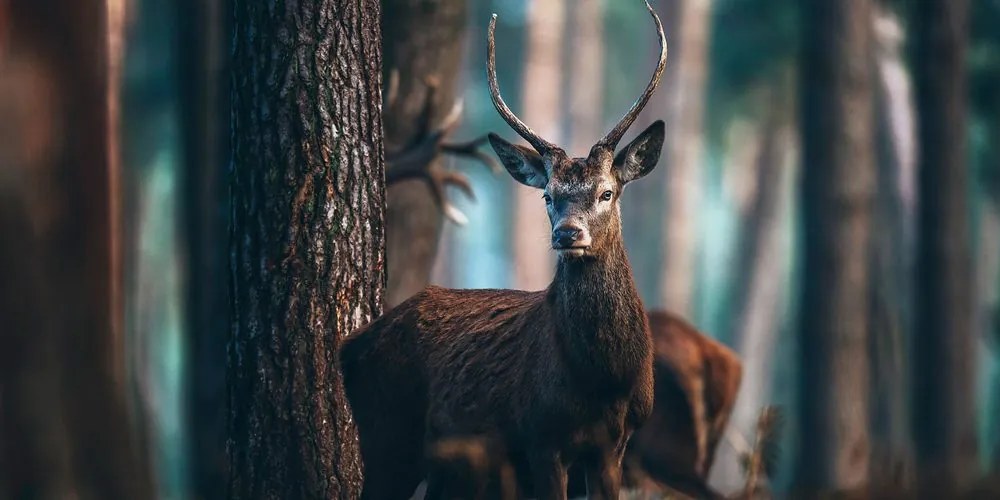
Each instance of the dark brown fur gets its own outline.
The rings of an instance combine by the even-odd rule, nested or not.
[[[613,482],[603,488],[616,491],[621,457],[629,434],[649,415],[652,407],[652,347],[645,319],[620,240],[615,248],[600,258],[561,260],[555,281],[547,291],[527,292],[508,290],[454,290],[430,287],[347,339],[342,356],[347,391],[359,428],[366,475],[365,498],[406,498],[425,475],[423,444],[454,436],[499,434],[511,455],[527,457],[534,487],[545,498],[566,496],[565,467],[578,458],[596,489],[600,482]]]

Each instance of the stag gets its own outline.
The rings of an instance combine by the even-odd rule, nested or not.
[[[611,131],[583,158],[570,158],[563,149],[537,135],[510,110],[500,95],[495,66],[495,14],[489,25],[487,71],[492,101],[503,119],[533,147],[517,146],[492,133],[488,140],[507,171],[521,184],[540,189],[552,227],[551,246],[558,254],[556,275],[547,289],[535,292],[511,290],[457,290],[429,287],[346,339],[341,355],[346,389],[358,426],[365,471],[364,498],[407,498],[426,473],[426,446],[464,436],[498,436],[505,451],[525,465],[537,498],[562,499],[567,497],[567,468],[576,462],[584,472],[591,498],[618,499],[622,459],[629,436],[651,413],[653,402],[653,348],[646,318],[623,243],[619,200],[626,184],[648,174],[657,164],[664,137],[663,121],[653,123],[616,154],[616,148],[657,87],[666,64],[667,48],[661,22],[647,1],[646,6],[655,23],[660,46],[658,64],[644,92]],[[442,478],[427,477],[430,497],[443,491]]]

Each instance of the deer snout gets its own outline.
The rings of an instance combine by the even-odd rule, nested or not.
[[[578,248],[585,248],[590,246],[591,240],[588,232],[582,227],[570,224],[563,224],[556,227],[552,233],[552,245],[554,249],[560,250]]]

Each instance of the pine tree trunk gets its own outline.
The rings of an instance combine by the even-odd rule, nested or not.
[[[785,290],[791,270],[788,240],[788,219],[791,209],[793,163],[797,160],[791,107],[774,104],[771,98],[772,107],[764,121],[760,151],[755,161],[756,193],[742,226],[740,268],[744,274],[737,282],[733,308],[735,314],[733,339],[743,367],[742,381],[729,425],[743,436],[754,436],[760,411],[770,400],[772,371],[787,294]],[[740,457],[732,447],[720,446],[712,483],[722,491],[736,491],[744,485]],[[788,84],[775,87],[771,95],[786,95]]]
[[[868,254],[875,181],[873,139],[870,0],[810,0],[805,6],[802,19],[809,21],[803,27],[804,50],[801,80],[803,161],[802,198],[804,232],[804,261],[799,332],[800,364],[800,444],[796,482],[804,495],[860,489],[868,482],[869,456],[868,413]]]
[[[186,325],[186,411],[185,420],[190,446],[189,465],[192,497],[204,500],[224,498],[226,482],[225,423],[225,366],[219,361],[225,359],[229,325],[227,275],[228,271],[227,234],[228,221],[229,93],[228,69],[230,0],[185,0],[177,2],[180,103],[183,163],[181,172],[183,209],[184,245],[186,252],[185,303]]]
[[[563,87],[563,39],[566,6],[564,0],[537,0],[530,3],[522,89],[522,106],[517,115],[541,136],[552,142],[558,143],[562,140],[561,129],[561,91]],[[554,262],[550,245],[550,229],[541,195],[538,190],[517,184],[513,189],[513,256],[515,271],[514,288],[526,290],[541,290],[548,286],[554,274]]]
[[[460,91],[460,82],[467,26],[467,0],[382,0],[385,19],[382,30],[385,75],[392,70],[398,72],[399,83],[396,99],[387,108],[384,115],[386,150],[400,150],[409,145],[418,131],[419,117],[425,102],[428,80],[436,81],[437,87],[431,122],[436,124],[447,115]],[[399,181],[388,188],[386,224],[388,284],[386,294],[386,307],[391,308],[429,285],[441,238],[443,223],[442,211],[423,179]]]
[[[238,499],[357,498],[361,484],[361,468],[356,432],[344,394],[337,352],[342,337],[381,313],[384,282],[384,178],[381,106],[380,6],[376,0],[303,0],[294,4],[236,3],[233,46],[233,148],[231,269],[233,317],[229,357],[229,413],[230,497]]]
[[[907,390],[909,386],[906,367],[908,334],[912,331],[912,312],[913,229],[915,218],[914,180],[915,176],[915,127],[910,76],[903,62],[903,27],[896,15],[885,7],[874,10],[873,19],[877,83],[875,91],[877,154],[877,188],[871,245],[871,274],[869,278],[871,289],[870,321],[872,401],[872,446],[871,475],[874,487],[894,491],[909,488],[912,477],[912,449],[910,442]]]
[[[121,1],[90,1],[72,2],[55,8],[47,2],[7,2],[0,6],[0,16],[6,29],[0,99],[5,128],[0,134],[0,157],[4,166],[0,186],[4,215],[0,220],[0,266],[6,279],[0,286],[0,308],[12,322],[0,331],[0,366],[0,442],[7,491],[1,496],[14,498],[149,499],[149,472],[135,452],[133,431],[126,412],[122,373],[120,272],[118,212],[117,109],[123,14]]]
[[[705,109],[704,96],[707,81],[709,32],[711,15],[711,0],[677,0],[678,34],[671,46],[671,74],[666,85],[668,135],[665,145],[663,162],[665,171],[663,189],[666,196],[666,205],[662,222],[662,250],[664,254],[660,275],[660,305],[666,309],[688,317],[693,311],[693,298],[696,281],[700,192],[702,188],[703,122]]]
[[[918,239],[915,312],[917,316],[914,346],[913,384],[913,429],[917,460],[917,476],[926,488],[952,489],[966,484],[977,469],[974,390],[973,317],[970,233],[966,152],[966,88],[965,57],[968,1],[962,0],[926,0],[918,3],[914,11],[915,83],[918,108],[919,178]]]
[[[602,0],[579,0],[571,11],[573,23],[569,30],[568,38],[572,55],[568,58],[569,88],[569,101],[567,106],[569,117],[569,148],[572,155],[585,155],[594,143],[604,135],[603,125],[604,69],[604,21]]]

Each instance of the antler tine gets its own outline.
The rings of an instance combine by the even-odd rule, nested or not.
[[[494,12],[491,19],[488,32],[488,54],[487,65],[488,81],[492,102],[501,116],[518,134],[531,144],[538,153],[543,154],[560,148],[542,138],[531,129],[512,112],[501,97],[496,73],[495,50],[495,29],[497,16]]]
[[[659,84],[667,59],[667,44],[662,24],[659,18],[648,1],[646,0],[646,6],[656,25],[661,50],[658,63],[650,81],[645,90],[618,123],[597,145],[613,151],[627,130],[631,126],[647,103]]]

